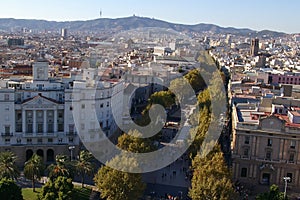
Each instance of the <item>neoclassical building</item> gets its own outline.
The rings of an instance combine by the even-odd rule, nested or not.
[[[81,147],[80,136],[81,131],[88,131],[93,132],[96,122],[103,129],[108,137],[117,129],[114,118],[111,111],[111,104],[120,106],[117,116],[122,116],[122,97],[124,84],[122,80],[107,81],[105,82],[97,81],[97,69],[91,69],[86,73],[82,73],[78,78],[60,79],[48,78],[48,61],[40,57],[33,65],[33,76],[32,80],[0,80],[0,110],[1,114],[0,123],[0,151],[13,151],[18,157],[17,164],[21,166],[35,153],[42,156],[45,164],[49,164],[53,162],[57,154],[73,155],[75,157]],[[74,124],[74,107],[80,104],[73,104],[74,101],[81,103],[80,111],[75,114],[85,119],[81,124]],[[90,115],[91,110],[96,113],[96,118]],[[73,85],[77,85],[76,89]]]
[[[283,177],[291,177],[290,183],[288,184],[290,188],[295,189],[299,188],[300,184],[300,116],[299,100],[291,100],[293,99],[275,97],[272,101],[272,99],[268,100],[270,106],[265,107],[256,103],[239,103],[233,106],[233,110],[232,119],[233,123],[232,144],[232,161],[233,179],[244,183],[257,186],[262,185],[268,185],[272,184],[283,185],[284,181]]]

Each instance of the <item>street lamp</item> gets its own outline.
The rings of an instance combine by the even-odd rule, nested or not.
[[[69,146],[70,153],[71,159],[70,159],[72,162],[73,158],[73,149],[75,149],[75,146]]]
[[[290,177],[283,177],[284,181],[285,181],[284,194],[284,199],[286,199],[286,195],[287,185],[288,181],[292,180],[291,179]]]

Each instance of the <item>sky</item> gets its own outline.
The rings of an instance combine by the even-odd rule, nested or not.
[[[126,17],[134,15],[144,17],[148,17],[176,23],[187,24],[207,23],[219,25],[225,27],[248,28],[255,30],[265,30],[265,29],[290,33],[300,33],[300,0],[83,0],[2,0],[0,4],[0,18],[35,19],[62,21],[87,20],[100,18],[100,10],[102,10],[102,18],[115,18]]]

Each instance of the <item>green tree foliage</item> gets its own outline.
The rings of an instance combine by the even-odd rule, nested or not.
[[[158,91],[160,92],[156,92],[150,96],[149,101],[150,105],[155,104],[159,104],[166,108],[172,106],[174,103],[175,105],[175,95],[169,91]]]
[[[196,92],[200,91],[200,90],[205,88],[206,86],[206,84],[202,76],[203,74],[199,71],[201,70],[196,69],[192,69],[194,70],[188,71],[190,72],[183,77],[188,80],[189,83]]]
[[[208,108],[209,107],[203,107],[200,112],[199,117],[199,123],[198,127],[195,128],[190,131],[190,135],[191,133],[194,137],[194,139],[192,144],[190,147],[190,151],[192,159],[197,153],[200,149],[205,137],[206,137],[211,120],[211,114]]]
[[[43,186],[38,198],[40,199],[38,200],[71,200],[72,198],[72,192],[74,185],[73,187],[72,179],[60,176],[59,176],[54,180],[56,181],[51,180],[51,179]]]
[[[34,155],[25,163],[24,172],[24,176],[32,181],[32,186],[34,192],[35,190],[35,182],[41,178],[43,174],[44,170],[44,167],[43,162],[41,157],[36,154],[32,154]]]
[[[154,151],[157,148],[153,145],[153,141],[149,138],[144,138],[138,137],[142,134],[135,130],[130,130],[128,134],[124,134],[119,137],[117,146],[122,149],[125,150],[135,153],[145,153]]]
[[[81,178],[82,187],[84,187],[84,180],[86,175],[92,175],[93,172],[95,167],[92,162],[93,158],[93,156],[89,151],[83,150],[79,152],[79,159],[75,161],[74,165],[76,170],[78,174]]]
[[[210,110],[211,102],[210,93],[209,89],[206,89],[204,90],[197,96],[198,102],[200,109],[204,107],[205,107]]]
[[[287,198],[284,198],[284,193],[279,191],[279,187],[278,186],[273,184],[273,185],[270,186],[270,190],[268,192],[260,194],[257,197],[256,195],[256,200],[287,200]]]
[[[5,152],[1,152],[0,155],[0,177],[2,178],[6,178],[17,179],[20,175],[20,173],[16,165],[15,166],[16,159],[17,161],[17,157],[13,152],[7,151]]]
[[[21,188],[11,179],[3,178],[0,181],[0,198],[4,200],[23,200],[22,192]]]
[[[101,193],[101,198],[105,198],[108,200],[137,200],[141,197],[142,197],[145,187],[145,185],[142,180],[141,174],[137,174],[129,173],[124,172],[113,169],[106,166],[102,166],[99,170],[95,176],[94,179],[96,187],[98,188]]]
[[[211,152],[207,157],[201,158],[198,154],[194,159],[192,165],[193,171],[193,175],[191,185],[189,192],[189,196],[194,200],[204,200],[208,199],[213,200],[223,200],[234,199],[235,194],[231,180],[231,176],[229,170],[226,165],[224,161],[223,155],[218,149],[218,152]]]
[[[72,167],[70,162],[69,161],[67,156],[65,155],[57,155],[56,158],[56,163],[49,166],[48,166],[47,170],[49,171],[49,175],[48,175],[51,180],[53,180],[58,177],[61,176],[68,177],[68,178],[72,177]]]

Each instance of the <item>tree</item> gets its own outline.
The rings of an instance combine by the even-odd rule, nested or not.
[[[135,153],[146,153],[154,151],[156,149],[154,145],[153,146],[153,141],[148,138],[142,138],[138,136],[142,133],[140,133],[136,130],[130,130],[128,134],[124,134],[119,137],[117,146],[122,149]]]
[[[53,180],[58,177],[60,176],[69,177],[70,179],[71,175],[71,165],[68,160],[68,157],[65,155],[57,155],[56,158],[56,163],[54,164],[52,164],[47,168],[49,172],[49,178]]]
[[[84,187],[84,181],[85,175],[91,175],[94,171],[94,166],[92,162],[93,158],[93,156],[89,151],[83,150],[81,152],[80,150],[79,158],[76,162],[75,160],[75,168],[77,172],[81,178],[82,187]]]
[[[192,88],[187,79],[186,79],[182,77],[181,78],[177,78],[171,81],[170,84],[169,90],[174,93],[176,97],[180,104],[184,99],[184,98],[188,98],[196,95],[192,89]]]
[[[204,80],[201,75],[200,70],[196,69],[192,69],[194,70],[189,71],[189,73],[184,76],[188,81],[189,83],[196,92],[198,92],[200,90],[205,88],[206,86],[206,84]]]
[[[6,200],[23,200],[22,191],[20,187],[11,179],[6,178],[2,178],[0,181],[0,195],[1,199]]]
[[[43,162],[41,157],[36,154],[32,154],[34,155],[25,163],[24,172],[24,176],[28,179],[32,180],[32,186],[34,192],[35,190],[35,181],[40,179],[42,176],[44,171],[44,167]]]
[[[233,199],[235,195],[233,187],[229,170],[226,165],[224,161],[223,155],[218,149],[217,152],[211,152],[206,158],[201,158],[199,154],[194,158],[192,165],[193,171],[193,175],[191,185],[189,192],[189,196],[194,200],[204,200],[208,199],[213,200],[222,200]]]
[[[98,188],[101,193],[101,198],[105,198],[108,200],[138,200],[143,194],[145,188],[145,184],[143,183],[142,178],[140,174],[136,174],[124,172],[113,169],[106,166],[102,166],[99,170],[95,176],[94,179],[96,187]]]
[[[172,106],[174,103],[175,105],[175,95],[169,91],[158,91],[160,92],[155,92],[155,93],[151,95],[149,99],[150,105],[155,104],[159,104],[166,108]]]
[[[202,108],[199,115],[199,124],[196,128],[192,129],[191,128],[190,134],[194,136],[194,139],[192,144],[189,149],[189,151],[191,154],[192,159],[197,153],[200,149],[203,142],[206,136],[210,125],[211,119],[211,114],[208,108],[206,106]]]
[[[14,179],[16,180],[20,175],[20,173],[16,165],[15,164],[17,157],[13,152],[7,151],[5,152],[1,152],[0,155],[0,177],[3,178],[9,178]]]
[[[73,183],[71,178],[61,177],[63,176],[58,176],[54,181],[50,179],[42,188],[42,189],[38,197],[39,200],[71,200],[72,198],[72,191],[74,187]]]
[[[256,195],[256,200],[287,200],[287,198],[284,198],[284,193],[279,191],[279,187],[278,186],[273,184],[273,185],[270,186],[270,190],[268,192],[260,194],[257,197]]]

